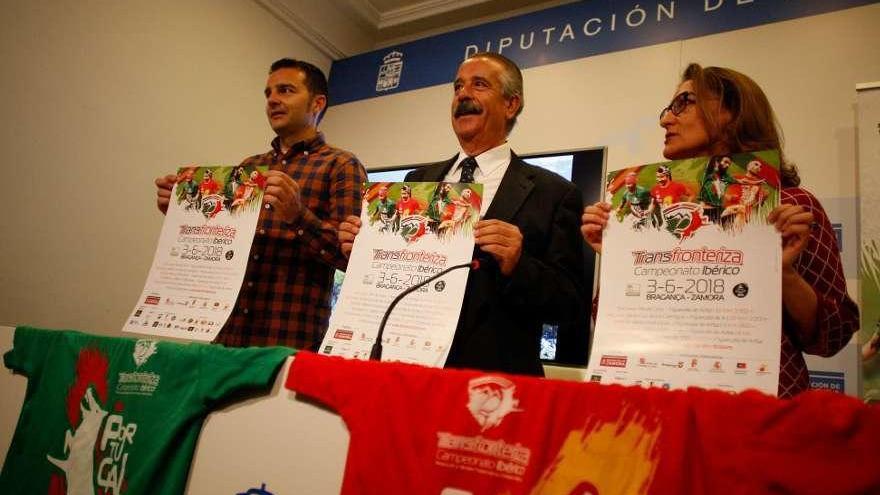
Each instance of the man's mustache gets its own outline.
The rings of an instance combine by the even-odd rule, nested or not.
[[[456,118],[465,115],[476,115],[482,113],[482,110],[477,104],[474,100],[463,100],[458,103],[455,109],[454,115]]]

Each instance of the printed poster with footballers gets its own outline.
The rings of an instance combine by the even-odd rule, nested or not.
[[[765,218],[779,202],[779,158],[775,150],[726,156],[706,157],[633,167],[607,174],[606,201],[613,206],[604,236],[600,280],[601,294],[587,379],[592,381],[672,388],[697,386],[735,391],[754,388],[773,395],[777,393],[781,335],[781,248],[778,234]]]
[[[452,266],[467,263],[471,260],[474,246],[473,229],[480,216],[482,185],[469,183],[406,182],[402,183],[377,182],[365,184],[361,217],[362,225],[354,245],[337,305],[320,348],[320,353],[359,359],[368,359],[383,315],[395,297],[403,291],[426,280]],[[410,362],[433,366],[444,366],[457,324],[469,270],[463,267],[429,283],[401,300],[387,321],[382,344],[382,360]]]
[[[192,166],[179,169],[153,262],[142,293],[124,326],[123,331],[204,341],[213,341],[233,310],[244,277],[264,194],[267,166],[226,166],[200,167]]]

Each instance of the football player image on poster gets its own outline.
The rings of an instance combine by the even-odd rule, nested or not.
[[[406,289],[422,283],[447,268],[470,262],[474,248],[473,227],[479,219],[482,202],[482,185],[469,183],[423,182],[392,183],[378,182],[365,184],[361,217],[363,226],[355,241],[341,291],[320,349],[321,353],[361,359],[369,357],[383,315],[395,297]],[[443,366],[456,328],[468,275],[467,268],[451,272],[406,296],[395,308],[387,323],[382,343],[382,359],[417,363],[433,366]]]
[[[142,293],[124,326],[123,331],[212,342],[232,312],[243,279],[261,208],[268,167],[236,166],[199,167],[193,166],[179,169],[152,266]]]
[[[777,390],[780,348],[781,308],[781,248],[778,234],[765,218],[778,203],[780,182],[777,152],[767,151],[724,156],[706,157],[628,168],[607,174],[606,199],[613,209],[604,238],[600,280],[601,294],[588,379],[602,382],[678,388],[697,386],[737,391],[753,387],[775,396]]]

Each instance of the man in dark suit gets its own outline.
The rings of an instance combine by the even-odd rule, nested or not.
[[[409,173],[405,181],[452,182],[478,182],[483,184],[484,216],[475,226],[475,257],[490,261],[469,274],[463,305],[446,366],[536,375],[543,375],[539,354],[542,324],[581,322],[586,333],[582,241],[579,232],[580,218],[583,205],[580,191],[571,183],[552,173],[525,163],[510,150],[507,139],[524,104],[522,76],[518,67],[506,57],[492,53],[478,53],[461,63],[456,76],[451,112],[453,128],[462,150],[448,161],[419,168]],[[348,254],[361,223],[357,217],[350,217],[340,224],[339,236],[343,252]]]

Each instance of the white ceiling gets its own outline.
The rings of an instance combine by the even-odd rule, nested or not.
[[[335,60],[382,47],[447,31],[570,2],[573,0],[323,0],[320,4],[312,0],[254,0],[289,27],[311,42],[320,50]]]

